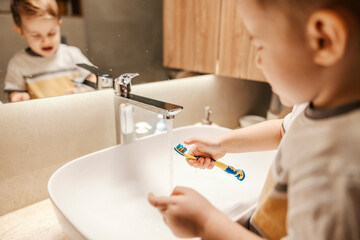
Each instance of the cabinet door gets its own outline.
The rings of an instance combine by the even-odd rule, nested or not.
[[[181,69],[198,72],[207,73],[215,73],[216,65],[218,56],[219,28],[221,0],[163,0],[163,37],[163,62],[166,67]]]
[[[255,47],[251,44],[250,37],[237,11],[236,0],[222,0],[221,23],[220,39],[219,60],[219,68],[217,72],[218,75],[237,78],[247,79],[261,81],[265,81],[264,77],[260,70],[256,67],[255,60]]]

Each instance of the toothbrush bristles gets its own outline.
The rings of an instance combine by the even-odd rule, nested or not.
[[[185,153],[187,150],[188,149],[181,144],[178,144],[176,147],[177,150],[181,153]]]

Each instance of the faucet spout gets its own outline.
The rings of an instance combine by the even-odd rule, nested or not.
[[[122,97],[124,101],[124,102],[129,103],[147,110],[163,115],[164,118],[168,119],[172,119],[178,113],[183,109],[183,107],[178,105],[149,98],[133,94],[131,94],[126,97]]]
[[[134,119],[131,117],[124,117],[123,115],[119,116],[119,107],[123,104],[130,104],[158,114],[162,115],[164,119],[174,119],[175,115],[182,111],[183,107],[178,105],[149,98],[137,95],[131,93],[131,79],[139,75],[139,74],[126,73],[122,75],[114,80],[115,102],[116,125],[117,127],[117,142],[120,143],[120,139],[124,140],[123,134],[120,127],[118,127],[123,120],[124,123],[124,119],[119,118]]]

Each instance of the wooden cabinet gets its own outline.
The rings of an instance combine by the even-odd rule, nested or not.
[[[236,0],[163,0],[164,6],[163,60],[164,66],[179,69],[204,73],[211,73],[222,76],[247,79],[261,81],[265,80],[260,70],[255,66],[255,49],[251,44],[249,35],[246,30],[238,13],[237,14]]]
[[[164,15],[163,42],[164,66],[191,71],[207,73],[213,73],[218,56],[217,48],[219,40],[217,36],[219,35],[219,28],[221,0],[163,0],[163,7]]]
[[[265,81],[264,77],[260,70],[256,67],[255,60],[256,49],[251,43],[250,37],[237,11],[236,0],[222,0],[221,17],[220,38],[219,51],[219,67],[217,75],[254,80]]]
[[[65,16],[80,16],[82,15],[81,6],[81,0],[56,0],[59,8],[60,15]]]

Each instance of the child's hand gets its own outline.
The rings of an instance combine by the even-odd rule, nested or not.
[[[157,197],[150,193],[148,197],[149,202],[160,211],[163,216],[164,221],[170,228],[174,234],[178,237],[184,238],[197,237],[201,236],[207,221],[209,220],[211,215],[219,212],[208,200],[192,189],[184,187],[176,187],[170,196],[161,196]]]
[[[87,80],[91,82],[96,83],[97,79],[96,75],[92,73],[87,77],[86,81]]]
[[[206,169],[206,168],[211,169],[215,166],[215,162],[210,160],[210,158],[217,160],[223,157],[226,153],[224,149],[221,146],[219,137],[216,137],[212,138],[191,138],[183,142],[188,145],[194,144],[191,149],[186,153],[193,156],[203,156],[198,159],[199,160],[194,160],[186,158],[187,161],[189,165],[195,167],[199,168]]]
[[[28,93],[26,92],[11,92],[9,95],[10,102],[16,102],[21,101],[30,100],[30,97]]]

